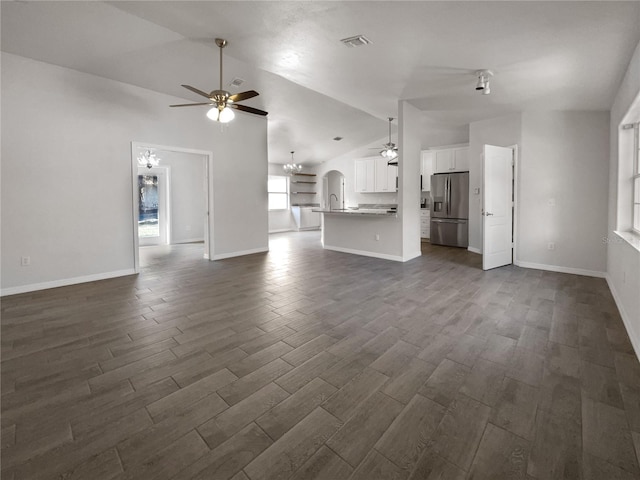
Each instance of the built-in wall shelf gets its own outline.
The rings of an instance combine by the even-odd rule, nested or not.
[[[299,176],[310,176],[315,177],[316,175],[317,174],[303,173],[296,173],[292,175]]]
[[[296,184],[315,184],[318,182],[312,181],[291,181],[291,183]]]
[[[315,196],[316,192],[304,192],[300,191],[302,192],[290,192],[293,194],[314,194]]]

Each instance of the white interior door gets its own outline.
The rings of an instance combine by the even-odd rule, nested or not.
[[[488,145],[484,145],[483,170],[483,271],[510,264],[513,260],[513,153],[511,148]]]

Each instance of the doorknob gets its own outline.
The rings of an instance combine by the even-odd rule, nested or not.
[[[484,214],[487,216],[492,216],[495,214],[487,212]]]

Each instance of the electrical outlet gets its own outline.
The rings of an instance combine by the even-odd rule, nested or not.
[[[547,247],[549,251],[550,250],[555,250],[555,243],[553,242],[549,242]]]
[[[31,261],[30,256],[24,256],[22,257],[21,258],[21,266],[29,266],[31,265]]]
[[[378,233],[376,233],[374,238],[375,238],[376,241],[379,241],[380,239],[380,234]]]

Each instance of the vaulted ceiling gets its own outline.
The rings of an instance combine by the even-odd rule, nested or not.
[[[196,101],[200,100],[179,85],[186,83],[208,91],[218,87],[217,48],[212,39],[220,36],[230,42],[225,52],[225,87],[233,92],[256,89],[261,95],[244,104],[268,110],[269,161],[282,164],[290,160],[289,150],[296,150],[296,162],[318,163],[387,137],[386,117],[396,116],[398,100],[406,100],[424,112],[424,128],[455,129],[476,120],[529,109],[580,110],[607,110],[640,37],[640,2],[600,2],[446,1],[440,2],[360,1],[348,2],[220,1],[60,2],[3,1],[1,50]],[[476,93],[474,70],[485,68],[494,71],[491,96]],[[357,48],[346,48],[339,39],[362,33],[373,43]],[[237,90],[227,85],[235,77],[245,81]],[[194,108],[193,114],[205,116],[206,109]],[[337,136],[345,137],[339,143],[332,139]]]

